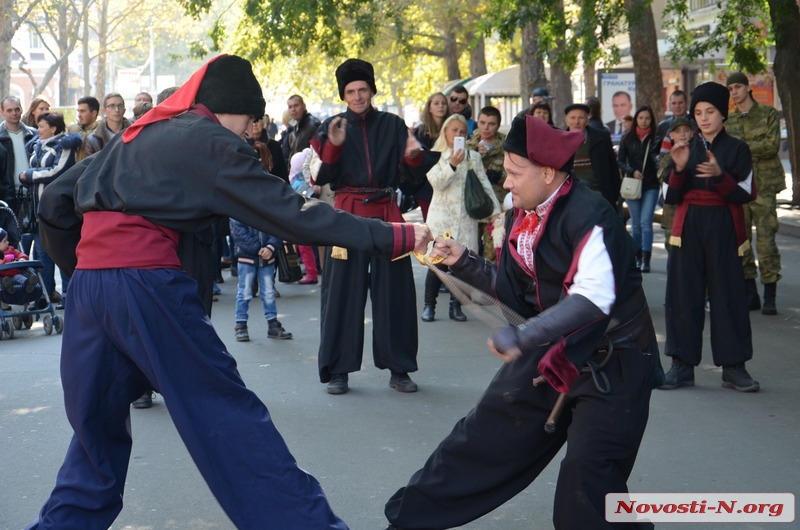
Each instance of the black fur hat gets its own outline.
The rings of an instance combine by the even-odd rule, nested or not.
[[[691,95],[690,116],[694,116],[695,107],[698,102],[708,102],[718,109],[725,121],[728,116],[730,95],[728,89],[724,86],[715,82],[707,82],[699,85],[695,88]]]
[[[348,59],[337,68],[335,73],[337,81],[340,98],[344,101],[344,92],[346,85],[354,81],[365,81],[373,92],[373,95],[377,93],[373,66],[368,62],[358,59]]]
[[[222,114],[231,114],[250,115],[257,119],[261,119],[265,112],[265,101],[261,87],[253,73],[251,64],[246,60],[240,57],[230,55],[222,57],[209,64],[206,72],[195,96],[195,102],[204,105],[212,112]]]

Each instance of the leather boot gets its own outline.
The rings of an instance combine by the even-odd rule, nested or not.
[[[434,321],[435,308],[438,294],[438,288],[441,282],[433,271],[429,270],[426,276],[424,294],[424,307],[421,316],[421,320],[425,322],[430,322]]]
[[[461,309],[461,303],[456,300],[451,300],[450,304],[449,313],[449,318],[454,321],[463,322],[467,320],[467,317],[463,313]]]
[[[777,282],[772,283],[764,284],[764,301],[763,306],[761,312],[765,315],[777,315],[776,300],[776,288]]]
[[[649,273],[651,269],[650,270],[651,251],[642,251],[642,257],[640,269],[642,273]]]
[[[640,249],[636,251],[635,258],[635,265],[637,269],[641,269],[642,263],[642,250]]]
[[[757,310],[761,308],[761,303],[757,289],[756,283],[756,279],[746,279],[746,295],[748,310],[751,311]]]

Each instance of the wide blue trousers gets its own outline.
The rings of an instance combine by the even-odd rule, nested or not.
[[[66,311],[67,324],[63,334],[61,370],[66,412],[74,434],[51,495],[30,529],[107,530],[120,511],[132,443],[130,424],[130,403],[152,386],[161,394],[177,429],[198,468],[227,515],[238,528],[258,530],[347,529],[346,525],[333,513],[317,480],[299,467],[272,422],[266,406],[243,384],[234,360],[216,334],[204,310],[195,282],[183,272],[172,270],[109,269],[105,270],[78,270],[72,277]]]

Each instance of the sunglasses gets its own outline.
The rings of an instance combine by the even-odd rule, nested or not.
[[[464,98],[450,97],[450,101],[454,103],[458,102],[458,103],[463,105],[467,103],[468,99],[466,98]]]

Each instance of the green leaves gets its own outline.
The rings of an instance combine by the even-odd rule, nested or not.
[[[762,0],[731,0],[717,5],[721,10],[716,26],[706,35],[689,28],[693,16],[688,0],[668,0],[664,15],[664,27],[668,32],[668,40],[671,45],[668,56],[672,62],[677,63],[683,60],[691,62],[722,49],[727,49],[731,65],[735,68],[751,73],[763,72],[768,68],[767,53],[770,45],[775,43],[768,22],[769,10],[767,3]]]

